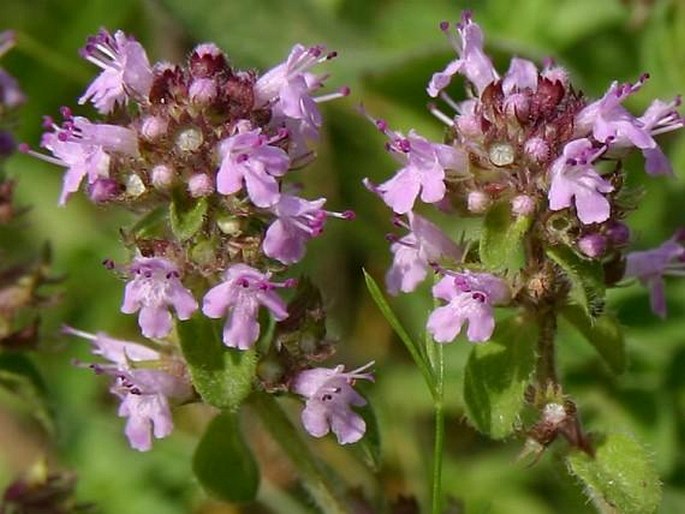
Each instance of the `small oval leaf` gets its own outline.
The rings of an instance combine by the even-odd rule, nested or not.
[[[514,426],[524,402],[524,395],[530,376],[534,369],[535,359],[534,349],[537,338],[537,324],[521,314],[499,322],[491,341],[473,346],[464,373],[464,395],[467,417],[478,430],[487,434],[496,439],[504,438],[513,432]]]
[[[526,216],[514,217],[511,212],[511,205],[509,201],[495,203],[488,211],[485,216],[479,248],[480,258],[485,267],[494,270],[508,272],[517,272],[525,265],[525,254],[522,240],[530,227],[532,218]]]
[[[198,199],[187,197],[183,194],[179,193],[172,194],[172,200],[169,211],[171,228],[175,236],[181,240],[187,240],[191,238],[201,229],[204,222],[208,206],[206,198],[202,197]]]
[[[217,323],[198,314],[189,320],[177,323],[177,330],[184,356],[187,362],[194,387],[206,402],[218,408],[236,410],[251,392],[256,371],[256,356],[254,350],[243,351],[226,347],[220,340]]]
[[[624,373],[626,365],[625,341],[623,331],[615,316],[605,313],[593,320],[582,308],[576,305],[566,305],[560,313],[590,342],[614,373],[619,374]]]
[[[237,413],[224,412],[212,420],[199,443],[193,457],[193,470],[205,491],[212,496],[224,501],[233,502],[245,502],[252,501],[255,497],[259,488],[260,476],[257,464],[241,433]]]
[[[604,307],[605,295],[604,273],[600,262],[581,258],[570,247],[563,245],[557,245],[546,248],[546,255],[563,270],[571,285],[570,300],[579,306],[591,317],[598,317],[602,312]]]
[[[648,454],[632,437],[624,434],[610,434],[597,444],[594,459],[583,452],[575,451],[566,457],[566,463],[570,474],[579,478],[583,484],[585,492],[600,512],[615,514],[649,514],[655,512],[660,504],[661,492],[659,478]]]

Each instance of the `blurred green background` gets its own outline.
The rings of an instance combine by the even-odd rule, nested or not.
[[[399,130],[413,129],[439,140],[442,126],[426,112],[425,84],[455,55],[437,26],[441,20],[457,21],[461,10],[468,7],[485,32],[487,48],[502,72],[513,54],[538,61],[550,55],[570,70],[575,85],[589,96],[600,96],[613,80],[632,81],[647,70],[652,78],[628,106],[638,113],[655,97],[669,99],[685,89],[685,3],[681,0],[494,0],[478,2],[397,0],[4,0],[0,9],[0,29],[16,29],[19,43],[1,64],[19,80],[29,99],[21,112],[18,140],[38,146],[42,114],[56,115],[61,105],[73,106],[97,71],[76,52],[99,27],[120,28],[142,41],[152,60],[181,61],[194,44],[212,40],[225,50],[235,67],[267,69],[284,59],[294,42],[323,43],[340,54],[328,67],[330,88],[349,84],[352,96],[324,106],[325,125],[317,162],[299,175],[309,196],[327,195],[330,209],[355,209],[356,223],[330,222],[323,237],[312,242],[302,267],[324,291],[331,333],[341,340],[338,357],[352,366],[376,359],[377,384],[365,390],[377,410],[383,439],[384,464],[377,479],[365,473],[351,456],[329,440],[312,442],[350,483],[370,492],[378,484],[389,496],[414,495],[425,502],[432,440],[431,401],[422,379],[366,293],[360,270],[365,266],[380,282],[391,258],[383,235],[392,229],[387,208],[360,185],[365,176],[379,182],[395,171],[383,148],[383,140],[357,110],[358,103]],[[188,406],[180,409],[174,434],[145,455],[129,450],[104,380],[69,365],[73,358],[88,359],[87,344],[58,337],[60,323],[135,339],[136,318],[119,314],[122,284],[100,264],[103,258],[123,259],[117,230],[131,221],[127,213],[97,208],[76,194],[64,209],[57,206],[63,170],[18,154],[7,165],[18,182],[18,203],[32,207],[18,230],[0,230],[3,266],[35,253],[46,239],[53,245],[55,274],[63,277],[64,299],[44,317],[42,350],[34,356],[46,383],[46,401],[54,420],[52,436],[31,417],[28,408],[0,398],[0,489],[45,451],[57,467],[74,469],[79,474],[78,499],[96,502],[103,513],[153,513],[310,512],[294,505],[280,491],[297,490],[288,463],[257,429],[252,440],[266,476],[256,504],[241,509],[210,502],[198,488],[190,470],[190,455],[207,414]],[[663,514],[685,511],[685,280],[668,282],[669,318],[663,322],[650,313],[646,291],[635,285],[611,292],[610,304],[628,330],[629,371],[614,378],[589,345],[565,329],[559,344],[560,374],[568,392],[577,400],[585,425],[591,430],[607,429],[632,434],[650,450],[664,483]],[[567,477],[554,448],[529,470],[514,461],[522,441],[494,443],[480,436],[464,422],[460,374],[470,346],[462,340],[448,346],[448,404],[445,491],[463,505],[467,514],[540,514],[593,512],[577,484]],[[641,211],[630,218],[636,247],[654,247],[685,223],[685,136],[671,134],[662,139],[676,170],[675,180],[647,179],[639,157],[629,161],[630,180],[648,187]],[[419,334],[430,306],[425,291],[393,302],[406,324]],[[93,114],[85,106],[75,112]]]

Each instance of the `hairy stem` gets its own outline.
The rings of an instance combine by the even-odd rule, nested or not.
[[[251,398],[251,403],[261,418],[264,425],[295,465],[301,476],[303,484],[321,510],[327,514],[345,514],[349,512],[330,480],[322,471],[310,449],[301,437],[282,408],[273,396],[265,393],[254,393]]]
[[[445,430],[444,407],[444,353],[443,345],[439,343],[432,343],[434,347],[434,356],[432,362],[436,384],[434,398],[434,417],[435,421],[433,465],[431,493],[431,514],[440,514],[442,511],[442,476]]]
[[[539,312],[538,319],[540,330],[538,341],[538,358],[536,370],[537,384],[541,391],[545,390],[549,384],[555,385],[558,383],[556,374],[555,355],[555,347],[554,342],[557,326],[556,313],[553,308],[545,308]]]

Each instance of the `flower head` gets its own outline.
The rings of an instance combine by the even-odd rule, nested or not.
[[[285,174],[290,165],[288,154],[280,148],[269,145],[269,138],[261,134],[259,129],[239,133],[221,141],[219,148],[221,163],[217,176],[217,189],[219,193],[227,195],[235,193],[242,189],[244,183],[251,201],[258,207],[268,207],[274,205],[278,200],[280,195],[278,182],[275,177],[279,177]]]
[[[679,233],[671,238],[658,247],[651,250],[632,252],[626,256],[625,278],[637,278],[650,289],[650,301],[653,312],[663,318],[667,315],[663,276],[681,270],[685,267],[685,250]]]
[[[447,305],[436,308],[429,317],[427,324],[427,328],[436,342],[444,343],[451,342],[460,332],[464,323],[468,322],[467,336],[470,342],[483,342],[488,340],[494,331],[495,323],[492,306],[506,303],[511,299],[511,295],[508,284],[492,274],[466,272],[446,275],[433,288],[433,297],[448,301]]]
[[[366,405],[367,401],[352,388],[354,381],[359,379],[373,380],[372,374],[364,371],[374,364],[372,362],[351,372],[344,372],[344,366],[340,365],[332,369],[328,368],[316,368],[303,371],[297,375],[292,385],[292,391],[306,398],[306,404],[301,416],[303,425],[309,434],[315,437],[322,437],[332,430],[340,444],[348,444],[356,442],[364,436],[366,425],[362,417],[350,407]]]
[[[92,352],[111,362],[102,364],[91,364],[91,368],[98,373],[104,373],[115,378],[110,390],[122,401],[118,411],[119,416],[128,418],[125,429],[125,433],[132,448],[145,452],[151,448],[152,437],[161,438],[168,436],[174,427],[170,409],[170,401],[182,401],[192,397],[192,388],[182,361],[170,355],[163,355],[158,351],[137,343],[112,338],[103,333],[92,334],[64,326],[65,333],[87,339],[93,346]]]
[[[125,104],[131,95],[140,100],[147,98],[152,86],[153,78],[152,71],[145,51],[140,43],[126,35],[121,31],[117,31],[113,36],[103,28],[97,35],[90,38],[81,52],[84,58],[102,69],[101,74],[93,81],[79,101],[80,105],[90,100],[101,113],[106,114],[112,111],[116,104]]]
[[[462,250],[435,225],[419,215],[409,212],[407,216],[409,233],[392,244],[390,249],[394,256],[392,265],[386,275],[386,284],[389,293],[394,295],[401,291],[407,293],[413,291],[425,278],[430,264],[435,263],[445,257],[457,260],[461,257]]]
[[[263,273],[245,264],[235,264],[226,270],[223,282],[209,290],[204,297],[202,311],[205,315],[211,318],[227,317],[223,332],[223,342],[228,346],[243,350],[251,348],[259,337],[260,327],[257,318],[260,305],[264,306],[271,312],[275,319],[281,321],[288,317],[288,313],[285,303],[273,289],[288,286],[290,283],[278,283],[270,281],[270,273]]]
[[[121,311],[128,314],[139,312],[138,322],[144,336],[150,338],[159,338],[167,336],[172,328],[172,317],[169,310],[172,306],[180,320],[188,320],[199,306],[189,290],[184,287],[179,278],[180,274],[175,264],[163,258],[155,257],[137,257],[129,267],[132,278],[126,285]]]

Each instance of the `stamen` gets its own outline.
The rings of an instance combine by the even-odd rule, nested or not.
[[[434,103],[429,103],[427,106],[428,111],[441,122],[449,127],[454,127],[454,120],[438,109]]]

